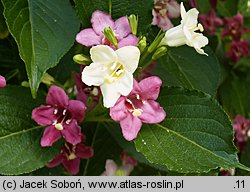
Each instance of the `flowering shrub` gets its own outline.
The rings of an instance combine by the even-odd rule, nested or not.
[[[0,4],[0,110],[0,175],[19,175],[23,174],[42,175],[101,175],[105,176],[152,175],[248,175],[250,171],[250,103],[249,92],[250,88],[249,63],[249,4],[247,0],[185,0],[157,0],[139,1],[65,0],[20,0],[22,7],[14,1],[2,0]]]

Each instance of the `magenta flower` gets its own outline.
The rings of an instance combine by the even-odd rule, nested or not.
[[[250,119],[246,119],[242,116],[241,115],[237,115],[234,120],[234,124],[233,125],[235,133],[235,140],[234,140],[237,147],[241,150],[243,150],[245,145],[247,141],[250,137]]]
[[[238,14],[232,17],[226,17],[224,20],[225,29],[224,30],[222,33],[222,36],[230,36],[235,40],[240,40],[241,36],[249,31],[247,28],[243,27],[244,19],[243,15],[242,15],[238,13]]]
[[[153,18],[152,25],[156,25],[162,29],[164,31],[168,30],[169,29],[174,26],[173,25],[169,18],[176,18],[180,16],[180,5],[174,0],[154,0],[154,9],[152,10]]]
[[[0,88],[4,88],[6,85],[6,81],[4,77],[0,75]]]
[[[244,56],[248,56],[250,54],[249,47],[249,42],[245,40],[241,40],[237,41],[232,41],[231,46],[229,52],[227,52],[227,57],[232,59],[234,63],[237,63],[240,58]]]
[[[32,119],[36,121],[40,125],[47,126],[43,134],[41,141],[41,146],[52,146],[52,144],[58,140],[63,136],[66,140],[68,142],[74,145],[81,142],[81,131],[78,122],[82,122],[85,115],[86,108],[83,102],[76,100],[70,100],[62,88],[55,86],[51,86],[47,95],[46,100],[47,106],[41,105],[40,107],[36,108],[32,111]]]
[[[93,101],[88,108],[88,109],[92,109],[93,108],[95,104],[97,104],[100,98],[101,94],[100,88],[95,86],[88,86],[84,83],[83,83],[81,79],[81,75],[78,73],[74,73],[73,76],[74,82],[76,86],[77,91],[76,96],[78,101],[79,100],[81,101],[86,105],[89,98],[91,97],[93,100]]]
[[[127,152],[122,152],[120,156],[121,161],[122,159],[122,164],[125,165],[129,164],[135,166],[139,165],[138,164],[137,160],[130,156],[129,156]]]
[[[216,16],[216,13],[214,9],[211,9],[207,14],[203,14],[199,16],[200,21],[203,26],[205,30],[209,35],[213,35],[218,27],[222,25],[223,25],[223,20]]]
[[[155,101],[158,97],[160,91],[160,87],[162,82],[157,76],[153,76],[147,78],[143,80],[138,83],[135,79],[133,85],[133,89],[129,95],[120,97],[116,103],[115,106],[110,109],[110,115],[112,119],[116,121],[120,121],[120,124],[124,138],[130,141],[136,138],[139,131],[141,129],[142,123],[146,123],[151,124],[158,123],[164,120],[166,116],[166,114],[162,107]]]
[[[102,44],[103,45],[111,45],[107,38],[106,39],[103,33],[103,32],[106,27],[111,27],[115,35],[118,42],[118,48],[124,47],[129,45],[136,46],[139,40],[137,37],[131,34],[131,30],[128,19],[126,16],[120,18],[115,21],[112,20],[111,16],[106,13],[102,12],[103,11],[96,10],[92,15],[91,21],[92,25],[93,28],[90,28],[84,29],[77,34],[76,39],[77,42],[85,46],[89,47]]]
[[[66,142],[65,143],[60,154],[59,154],[51,161],[46,165],[51,168],[60,165],[58,164],[63,164],[63,165],[70,174],[75,175],[79,172],[80,164],[81,159],[88,159],[92,157],[94,153],[93,149],[91,147],[87,146],[84,144],[83,143],[85,140],[85,136],[83,135],[82,134],[81,143],[74,145],[71,144]]]

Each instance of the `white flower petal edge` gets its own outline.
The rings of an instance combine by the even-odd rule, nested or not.
[[[140,52],[138,48],[134,46],[126,46],[119,49],[115,51],[108,46],[104,45],[98,45],[91,48],[90,53],[93,63],[90,64],[90,66],[85,67],[82,73],[82,81],[89,86],[95,85],[96,86],[100,86],[103,96],[104,106],[108,108],[113,107],[121,95],[126,96],[130,93],[133,87],[133,72],[137,69],[140,57]]]
[[[204,30],[202,25],[198,22],[198,15],[199,13],[197,9],[195,8],[192,9],[187,12],[186,11],[183,4],[182,2],[180,7],[181,11],[181,18],[182,16],[181,24],[168,30],[165,35],[165,36],[161,42],[160,45],[166,45],[175,47],[183,45],[187,45],[191,47],[194,47],[196,51],[200,54],[208,55],[201,48],[206,46],[208,43],[208,38],[204,36],[200,33],[195,32],[197,31],[201,31],[202,32]]]

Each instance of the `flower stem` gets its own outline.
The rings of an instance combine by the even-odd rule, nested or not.
[[[112,15],[112,0],[109,0],[109,15]]]

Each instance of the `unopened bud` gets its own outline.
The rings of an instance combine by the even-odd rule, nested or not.
[[[144,35],[139,42],[137,46],[139,49],[141,53],[143,52],[147,45],[146,37]]]
[[[25,81],[24,80],[21,84],[21,86],[28,88],[30,87],[29,82]]]
[[[163,38],[165,34],[163,33],[159,35],[155,38],[155,39],[150,45],[148,48],[148,52],[151,53],[155,51]]]
[[[152,61],[153,59],[154,61],[158,59],[167,53],[167,47],[163,46],[162,46],[158,48],[155,52],[152,57]]]
[[[51,85],[54,84],[55,80],[52,76],[47,73],[45,73],[42,77],[42,81],[41,79],[42,83],[43,83],[47,85]]]
[[[89,57],[83,54],[76,54],[78,55],[74,55],[73,59],[75,63],[85,65],[87,65],[91,63],[91,61]]]
[[[112,27],[106,27],[103,32],[104,36],[108,39],[111,44],[114,45],[117,50],[118,47],[118,43],[115,35],[112,29],[110,28]]]
[[[128,17],[131,30],[132,34],[135,35],[137,34],[138,22],[138,17],[133,14]]]

